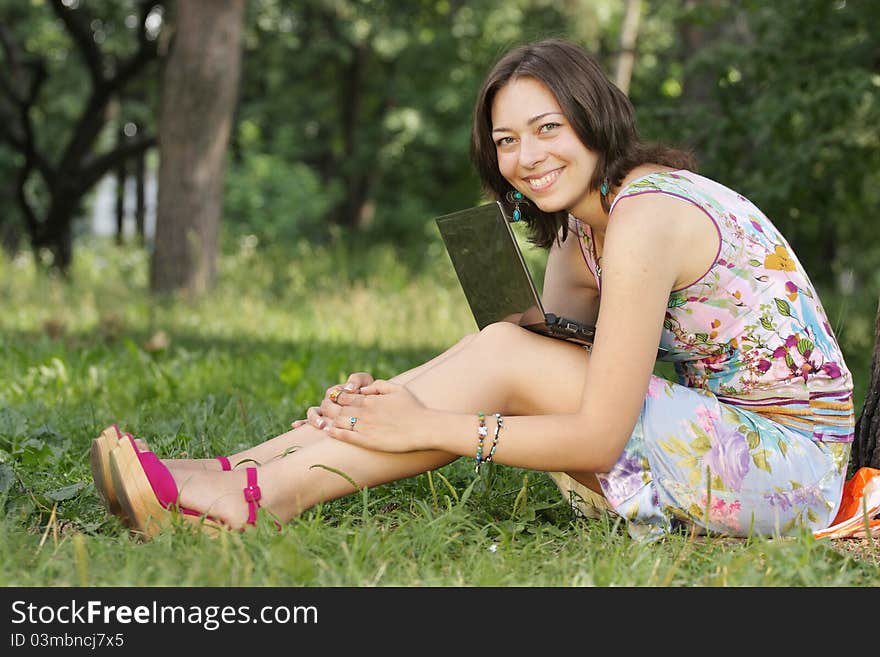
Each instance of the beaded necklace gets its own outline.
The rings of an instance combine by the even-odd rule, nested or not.
[[[590,251],[594,261],[597,279],[601,282],[602,266],[601,268],[602,257],[597,254],[595,242],[592,235],[592,230],[588,236],[584,224],[579,220],[577,224],[579,228],[579,234],[582,240],[588,240]]]

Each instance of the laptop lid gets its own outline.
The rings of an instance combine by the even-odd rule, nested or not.
[[[439,217],[435,219],[475,320],[480,329],[493,322],[509,321],[539,333],[576,342],[580,344],[591,345],[594,331],[593,327],[545,312],[539,294],[514,234],[500,204],[490,203]]]

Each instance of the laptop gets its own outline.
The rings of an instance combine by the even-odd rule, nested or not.
[[[516,238],[501,204],[495,202],[437,217],[435,221],[479,329],[493,322],[508,321],[540,334],[577,343],[591,349],[596,327],[569,318],[546,312]],[[668,354],[668,349],[658,347],[657,359]]]
[[[435,220],[475,320],[479,328],[498,321],[509,321],[540,334],[573,342],[590,348],[593,342],[595,327],[545,311],[544,307],[513,231],[500,203],[495,202],[437,217]]]

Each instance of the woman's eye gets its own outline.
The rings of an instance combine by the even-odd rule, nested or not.
[[[544,133],[549,132],[561,126],[561,124],[553,122],[542,124],[538,132]]]
[[[514,137],[506,136],[508,137],[503,137],[497,140],[496,143],[498,147],[511,145],[514,141]]]

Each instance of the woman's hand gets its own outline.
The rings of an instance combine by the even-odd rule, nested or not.
[[[325,396],[320,405],[310,407],[307,411],[306,418],[293,421],[291,426],[295,429],[306,424],[310,424],[319,429],[323,429],[327,424],[327,420],[335,419],[341,413],[341,406],[337,403],[337,398],[342,392],[359,393],[363,387],[368,386],[374,382],[374,378],[369,373],[363,372],[358,372],[350,375],[345,383],[332,386],[325,391]]]
[[[427,438],[428,421],[435,412],[428,409],[409,391],[401,385],[382,380],[377,380],[370,385],[363,387],[360,394],[340,393],[338,401],[343,410],[323,429],[333,438],[370,449],[391,452],[407,452],[428,449]]]

